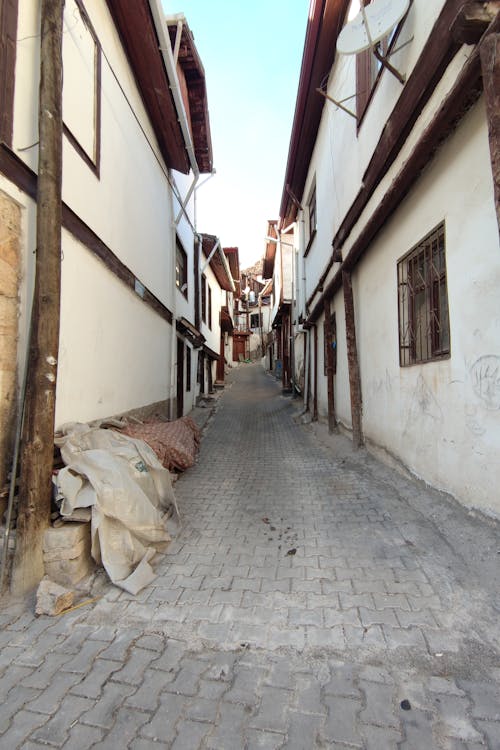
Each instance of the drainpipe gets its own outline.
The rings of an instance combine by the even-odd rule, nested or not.
[[[167,28],[167,19],[160,5],[160,0],[148,0],[159,42],[159,48],[162,54],[172,95],[178,118],[193,177],[193,182],[184,203],[181,202],[181,209],[172,224],[172,245],[173,249],[172,268],[172,298],[173,314],[171,344],[170,390],[169,409],[169,419],[174,419],[173,403],[176,390],[175,367],[177,334],[176,329],[176,284],[175,280],[177,227],[189,199],[196,186],[200,173],[196,159],[192,137],[186,112],[179,85],[175,61]],[[177,22],[177,31],[176,48],[180,35],[180,22],[184,23],[184,16],[180,14],[172,19]],[[171,193],[171,204],[172,216],[174,215],[173,196]]]

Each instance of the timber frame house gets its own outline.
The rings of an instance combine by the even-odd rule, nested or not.
[[[339,32],[360,7],[348,0],[313,0],[311,4],[280,212],[280,230],[294,226],[296,268],[292,320],[295,351],[305,351],[305,405],[314,417],[328,420],[330,429],[348,430],[356,447],[364,444],[379,455],[486,512],[499,515],[497,458],[500,447],[500,352],[498,291],[500,284],[500,141],[500,3],[448,0],[435,3],[413,0],[404,18],[381,43],[402,80],[380,65],[371,50],[348,56],[335,52]],[[292,366],[296,382],[300,379],[295,362]],[[350,113],[335,104],[344,101]]]
[[[200,290],[196,257],[200,260],[202,239],[194,224],[194,195],[200,174],[214,170],[204,70],[185,17],[165,18],[160,0],[41,0],[41,6],[28,0],[0,0],[0,298],[5,301],[5,324],[0,333],[0,488],[4,485],[19,443],[21,419],[24,410],[15,572],[15,591],[29,591],[43,575],[40,541],[49,518],[54,429],[69,421],[88,421],[131,412],[145,416],[156,411],[172,419],[190,411],[202,391],[203,378],[211,384],[219,354],[221,290],[216,272],[212,279],[214,315],[211,327],[196,321]],[[224,290],[233,286],[226,261],[221,259]],[[39,395],[48,407],[39,409]]]

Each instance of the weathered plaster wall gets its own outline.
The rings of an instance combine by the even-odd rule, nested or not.
[[[363,424],[366,437],[398,458],[415,473],[433,485],[451,492],[465,503],[500,515],[500,499],[498,494],[500,442],[500,309],[497,292],[500,287],[500,251],[492,188],[491,171],[484,106],[481,100],[464,119],[456,133],[450,137],[376,241],[354,275],[357,325],[363,396]],[[445,225],[451,348],[451,359],[403,368],[399,366],[396,268],[398,259],[444,219]]]
[[[167,399],[170,361],[171,326],[141,301],[135,293],[123,284],[67,232],[63,232],[64,257],[62,265],[61,329],[56,407],[56,427],[67,421],[86,421],[119,413]]]
[[[19,287],[21,264],[21,207],[11,198],[0,190],[0,488],[5,484],[11,457],[11,448],[16,415],[17,377],[17,351],[18,331]]]

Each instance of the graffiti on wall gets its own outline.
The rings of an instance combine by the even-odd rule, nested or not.
[[[500,356],[494,355],[485,355],[477,359],[472,366],[470,371],[473,390],[476,395],[488,410],[496,410],[500,409]]]

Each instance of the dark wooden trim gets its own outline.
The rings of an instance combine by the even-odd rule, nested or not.
[[[75,214],[70,207],[63,203],[62,210],[62,219],[63,227],[100,259],[108,269],[131,289],[135,293],[136,276],[93,231],[82,219]],[[37,187],[37,175],[10,150],[4,144],[0,144],[0,172],[18,188],[32,199],[36,201]],[[142,298],[144,302],[168,322],[172,323],[173,317],[172,312],[151,292],[146,287]]]
[[[306,247],[304,251],[304,258],[308,256],[309,253],[317,233],[318,232],[315,228],[311,234]]]
[[[201,328],[200,297],[200,267],[201,249],[202,241],[200,235],[195,235],[194,248],[194,302],[195,326],[199,331]]]
[[[500,75],[500,33],[488,35],[480,47],[480,56],[488,125],[488,130],[495,203],[498,227],[500,231],[500,91],[499,87]]]
[[[34,200],[36,200],[37,190],[37,175],[4,143],[0,143],[0,172],[20,190]]]
[[[18,0],[0,0],[0,141],[12,146],[15,79],[16,52],[18,7]]]
[[[450,31],[455,40],[461,44],[477,44],[493,19],[495,14],[498,10],[498,2],[484,2],[484,0],[468,0],[459,11],[450,28]],[[497,5],[494,11],[493,5]]]
[[[343,271],[342,277],[344,296],[347,353],[350,391],[351,411],[351,415],[353,438],[353,446],[358,449],[363,443],[362,420],[362,406],[361,383],[356,341],[356,334],[355,317],[353,295],[351,274]]]
[[[94,111],[95,115],[94,126],[94,136],[95,140],[94,153],[92,156],[88,154],[66,124],[63,124],[63,128],[64,134],[75,150],[86,164],[94,173],[99,180],[100,176],[101,140],[101,113],[102,91],[102,50],[100,42],[82,0],[74,0],[77,6],[84,24],[87,28],[95,43],[95,70],[94,93]]]
[[[218,354],[213,350],[204,344],[202,348],[203,352],[212,360],[214,361],[218,360],[218,359],[220,355]]]
[[[387,221],[403,200],[439,147],[449,136],[469,109],[475,104],[482,92],[482,82],[479,49],[476,48],[463,67],[455,83],[417,143],[414,149],[369,219],[332,280],[324,288],[320,297],[311,311],[307,321],[314,323],[322,313],[324,297],[330,298],[342,285],[342,271],[352,269]],[[497,31],[500,21],[500,13],[490,27],[492,33]],[[315,295],[320,291],[318,283]]]
[[[313,414],[312,418],[314,422],[318,420],[318,328],[315,324],[313,328],[314,332],[314,376],[313,399]]]
[[[324,311],[325,317],[324,328],[324,332],[326,343],[326,360],[327,382],[328,404],[328,420],[329,432],[332,434],[336,426],[335,402],[334,391],[334,362],[332,344],[332,324],[331,317],[330,300],[324,299]]]

